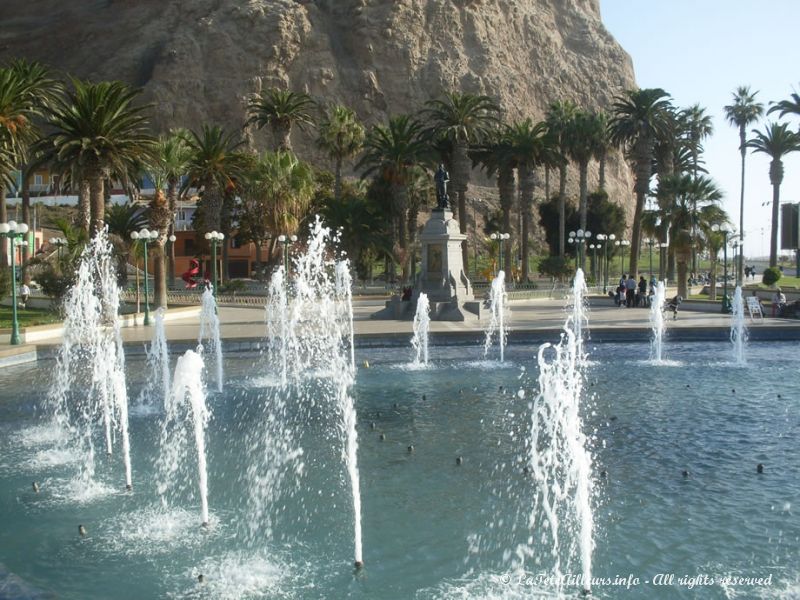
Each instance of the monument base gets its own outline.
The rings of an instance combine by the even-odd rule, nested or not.
[[[442,301],[430,302],[430,319],[436,321],[451,321],[460,322],[481,320],[483,308],[481,301],[468,301],[460,303],[455,300],[450,301]],[[399,294],[386,301],[385,308],[371,315],[371,319],[396,320],[413,320],[416,312],[416,302],[401,300]]]

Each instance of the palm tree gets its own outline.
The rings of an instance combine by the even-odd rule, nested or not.
[[[410,271],[408,261],[408,238],[407,217],[409,202],[409,192],[408,187],[413,178],[415,168],[426,161],[429,148],[427,141],[422,134],[423,128],[420,122],[407,115],[391,117],[386,126],[376,125],[369,132],[365,141],[365,153],[356,168],[365,168],[363,176],[376,175],[388,183],[391,190],[391,200],[392,228],[401,256],[403,282],[408,281]]]
[[[529,261],[530,247],[529,240],[532,218],[532,211],[536,181],[536,168],[541,165],[552,152],[549,142],[548,131],[548,125],[544,122],[534,123],[530,118],[508,127],[506,135],[510,145],[509,151],[517,168],[519,183],[519,198],[522,217],[521,247],[522,253],[522,281],[528,281],[529,275]]]
[[[133,104],[141,92],[121,82],[103,82],[95,84],[72,79],[73,90],[57,99],[49,122],[54,131],[48,138],[55,154],[56,161],[64,170],[68,164],[89,185],[91,212],[90,233],[94,233],[104,226],[105,207],[104,180],[113,176],[125,179],[140,161],[149,157],[155,146],[155,141],[148,131],[148,122],[144,113],[148,107]]]
[[[617,145],[626,148],[628,156],[635,166],[635,184],[636,202],[631,235],[631,247],[630,270],[635,278],[638,274],[638,263],[641,246],[641,220],[653,170],[654,147],[657,140],[667,135],[671,105],[668,93],[659,88],[629,90],[614,100],[613,112],[609,126],[611,141]]]
[[[657,194],[660,200],[668,202],[662,205],[662,217],[669,226],[670,249],[676,256],[677,266],[678,294],[685,298],[688,294],[688,268],[691,255],[696,242],[694,232],[709,230],[711,225],[727,219],[719,205],[723,195],[720,189],[713,180],[705,176],[693,177],[689,174],[674,174],[660,179]]]
[[[566,235],[566,200],[567,170],[569,162],[569,155],[570,133],[577,108],[571,101],[559,101],[551,104],[545,118],[547,124],[552,146],[556,151],[554,155],[556,165],[559,171],[559,256],[563,258],[565,253]]]
[[[800,115],[800,95],[795,92],[790,95],[790,100],[783,100],[773,104],[767,112],[767,114],[771,114],[774,112],[779,112],[779,117],[783,117],[789,114],[797,116]]]
[[[588,176],[588,170],[589,162],[593,159],[599,159],[603,154],[605,150],[604,138],[607,125],[603,116],[597,113],[578,110],[573,116],[568,133],[568,145],[567,150],[570,157],[579,165],[579,202],[580,224],[581,229],[586,230],[587,224]]]
[[[488,96],[455,92],[445,93],[444,98],[427,101],[421,115],[428,125],[425,134],[433,141],[437,139],[447,141],[451,149],[449,163],[452,171],[450,184],[456,196],[457,202],[457,213],[461,234],[467,234],[466,194],[469,183],[472,164],[469,155],[470,148],[478,145],[490,138],[499,121],[500,108],[496,102]],[[468,264],[468,249],[466,239],[462,244],[462,256],[465,270]]]
[[[679,112],[679,119],[692,159],[692,173],[696,178],[699,172],[700,156],[703,150],[702,143],[707,138],[713,133],[713,124],[711,116],[707,114],[705,109],[698,104],[695,104]]]
[[[741,164],[740,206],[739,225],[739,233],[744,236],[744,207],[745,185],[745,163],[747,148],[747,127],[756,122],[763,115],[763,105],[756,100],[757,91],[752,93],[749,86],[740,86],[733,94],[733,100],[732,104],[725,106],[724,109],[728,122],[739,129]],[[740,252],[739,261],[737,269],[737,282],[742,283],[744,275],[744,253]]]
[[[310,111],[315,107],[315,103],[308,94],[275,88],[271,88],[252,99],[248,104],[248,110],[250,117],[246,124],[255,123],[259,129],[269,126],[273,136],[274,150],[292,151],[291,134],[294,125],[303,130],[315,123]]]
[[[361,150],[365,137],[365,131],[363,126],[359,121],[354,111],[342,105],[336,105],[329,108],[319,128],[318,145],[327,152],[335,164],[334,198],[337,202],[341,199],[342,187],[342,166],[344,161],[353,157]]]
[[[772,224],[770,246],[770,266],[774,268],[777,264],[779,211],[780,201],[780,186],[784,177],[783,156],[800,150],[800,134],[791,131],[786,124],[780,124],[772,122],[766,125],[763,131],[753,130],[754,138],[747,142],[747,146],[754,152],[762,153],[768,155],[771,159],[769,174],[773,190]]]
[[[200,132],[192,131],[186,142],[190,155],[186,170],[186,179],[183,186],[185,190],[191,187],[202,188],[203,232],[221,231],[223,193],[234,184],[234,180],[241,172],[245,161],[237,150],[242,144],[242,140],[237,140],[233,132],[227,133],[219,126],[203,125]]]
[[[177,129],[159,139],[152,161],[148,168],[150,174],[154,182],[156,190],[161,191],[166,187],[166,195],[168,214],[157,211],[162,217],[168,217],[166,227],[161,223],[151,223],[160,233],[156,255],[164,256],[163,249],[167,238],[174,233],[174,226],[181,179],[187,171],[191,158],[191,150],[188,143],[191,134],[187,130]],[[168,277],[170,282],[175,280],[175,265],[174,244],[171,243],[168,258]]]

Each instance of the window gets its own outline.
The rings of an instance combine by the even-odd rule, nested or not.
[[[191,238],[186,238],[184,241],[184,256],[194,256],[196,248],[195,247],[195,240]]]
[[[34,177],[34,185],[38,186],[42,186],[43,184],[43,176],[40,174],[35,174]]]

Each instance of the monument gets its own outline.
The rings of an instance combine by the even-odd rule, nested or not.
[[[416,303],[420,293],[425,293],[430,301],[430,320],[461,321],[481,318],[481,302],[475,300],[471,283],[464,270],[461,246],[467,235],[462,234],[450,208],[447,190],[449,175],[444,166],[440,165],[434,176],[437,195],[437,205],[424,227],[420,236],[421,250],[421,269],[415,280],[410,300],[404,300],[398,295],[387,301],[385,308],[374,314],[371,318],[411,319],[415,311]]]

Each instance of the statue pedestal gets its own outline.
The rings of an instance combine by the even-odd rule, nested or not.
[[[462,260],[461,243],[467,237],[460,232],[458,223],[449,209],[434,209],[420,236],[421,248],[421,270],[416,279],[411,300],[403,302],[398,296],[386,302],[386,308],[372,315],[372,318],[401,319],[413,318],[419,294],[424,292],[428,297],[431,309],[430,320],[459,321],[481,319],[481,302],[474,299],[471,283],[465,274]]]

